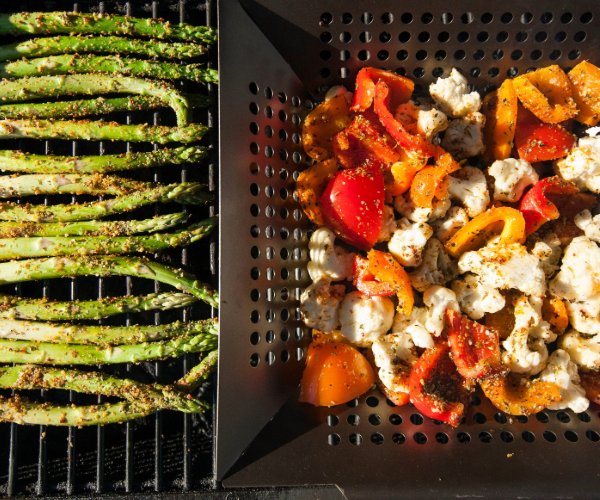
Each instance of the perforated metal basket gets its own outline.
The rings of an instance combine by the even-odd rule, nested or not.
[[[428,85],[439,76],[447,76],[453,66],[461,69],[481,94],[527,69],[557,64],[566,69],[585,59],[598,65],[600,6],[599,2],[523,1],[486,2],[425,0],[420,2],[376,1],[220,0],[221,257],[221,323],[216,474],[226,487],[336,484],[350,498],[427,497],[544,498],[565,497],[588,498],[599,495],[600,423],[597,405],[582,414],[548,411],[529,417],[509,417],[476,395],[463,425],[455,429],[423,417],[410,405],[391,407],[377,389],[348,404],[326,409],[298,403],[298,387],[310,334],[299,318],[299,296],[309,282],[306,270],[309,223],[293,198],[294,180],[307,163],[300,141],[301,121],[330,85],[343,84],[352,89],[357,70],[369,64],[415,78],[417,96],[426,95]]]

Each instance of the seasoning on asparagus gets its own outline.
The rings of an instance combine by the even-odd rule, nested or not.
[[[206,356],[201,362],[193,368],[181,379],[175,384],[176,388],[184,392],[191,393],[195,391],[201,384],[205,380],[213,373],[216,368],[218,359],[218,351],[214,350],[206,355]]]
[[[102,140],[138,142],[147,142],[165,144],[172,142],[190,143],[201,139],[209,129],[205,126],[200,124],[193,124],[183,127],[149,126],[148,124],[124,125],[114,122],[79,120],[0,120],[0,139],[26,138],[35,139],[91,140],[98,141]]]
[[[41,34],[80,33],[114,35],[143,36],[154,38],[174,40],[183,40],[187,42],[206,43],[214,43],[217,39],[217,30],[202,26],[194,26],[185,23],[175,24],[159,19],[137,18],[125,16],[90,13],[58,12],[32,12],[34,13],[0,14],[0,35]]]
[[[21,319],[45,321],[60,321],[93,320],[110,317],[118,314],[157,310],[165,311],[170,309],[188,306],[198,301],[197,297],[189,294],[177,292],[168,292],[164,293],[155,293],[144,296],[111,297],[90,301],[51,301],[47,299],[30,299],[5,295],[0,295],[0,318],[7,319]]]
[[[99,52],[106,53],[133,54],[140,54],[152,57],[159,57],[173,59],[196,57],[206,53],[206,47],[196,43],[163,42],[158,40],[140,40],[115,36],[83,36],[61,36],[32,39],[0,47],[0,61],[16,60],[26,58],[34,58],[62,54]]]
[[[176,165],[188,162],[197,162],[206,157],[208,153],[205,148],[197,146],[188,147],[184,146],[172,149],[160,149],[149,152],[133,153],[127,153],[118,155],[84,156],[75,157],[31,154],[8,150],[0,151],[0,170],[5,171],[49,174],[54,173],[103,173],[162,166],[170,164]]]
[[[170,84],[146,79],[110,75],[92,74],[78,75],[43,76],[0,81],[0,101],[7,103],[28,101],[41,98],[46,99],[53,97],[82,94],[87,95],[92,95],[112,93],[122,93],[148,95],[161,99],[173,109],[177,117],[177,122],[180,127],[188,125],[189,104],[186,98]]]

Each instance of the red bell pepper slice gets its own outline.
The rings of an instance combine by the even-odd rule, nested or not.
[[[451,349],[447,342],[438,342],[434,348],[426,350],[416,362],[411,373],[409,385],[410,400],[419,411],[425,415],[438,420],[449,423],[453,426],[459,425],[463,416],[470,392],[471,384],[460,374],[451,358]]]
[[[381,122],[385,127],[389,134],[397,141],[400,146],[408,151],[417,153],[421,156],[432,157],[435,153],[435,148],[425,137],[408,133],[400,122],[395,118],[390,110],[390,90],[388,84],[381,79],[376,85],[375,91],[374,108]]]
[[[389,296],[395,294],[395,289],[391,283],[376,280],[375,276],[369,269],[369,260],[359,255],[355,255],[353,265],[353,285],[362,293],[369,296]]]
[[[576,138],[561,125],[544,123],[529,111],[521,106],[518,111],[517,122],[515,134],[515,142],[520,158],[525,160],[531,163],[561,158],[566,156],[574,147],[576,143]]]
[[[576,185],[557,176],[553,176],[541,180],[534,185],[523,197],[520,203],[519,209],[522,213],[526,224],[526,234],[528,235],[537,230],[540,226],[549,221],[557,219],[561,214],[557,207],[547,196],[547,194],[564,195],[571,195],[580,192]]]
[[[371,67],[367,67],[360,70],[356,78],[356,89],[353,98],[352,105],[350,109],[355,112],[363,112],[368,109],[371,105],[375,96],[375,90],[376,84],[379,80],[383,80],[390,87],[392,95],[391,109],[395,109],[401,104],[408,102],[412,95],[414,88],[414,82],[407,78],[388,71]]]
[[[585,389],[587,399],[597,404],[600,404],[600,372],[591,371],[589,372],[580,371],[579,373],[581,386]]]
[[[445,320],[448,327],[448,342],[452,352],[452,358],[460,374],[465,378],[478,380],[491,377],[505,372],[500,360],[499,334],[496,329],[487,327],[469,319],[463,315],[451,309],[447,309],[445,313]]]

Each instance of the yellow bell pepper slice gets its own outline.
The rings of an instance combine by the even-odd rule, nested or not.
[[[348,102],[343,94],[339,94],[320,104],[308,114],[304,122],[302,132],[302,138],[304,149],[307,155],[319,161],[324,160],[331,157],[333,145],[331,139],[339,132],[350,125],[351,121],[350,111]]]
[[[323,221],[320,204],[320,199],[326,187],[337,171],[337,160],[332,158],[313,165],[299,174],[296,183],[296,192],[302,209],[312,223],[319,225],[323,225]]]
[[[577,105],[579,112],[575,118],[579,122],[591,126],[597,125],[600,120],[600,68],[584,60],[576,66],[567,74],[573,86],[573,97]]]
[[[512,80],[508,79],[502,83],[500,88],[488,94],[484,99],[482,108],[482,112],[486,118],[484,130],[484,137],[485,151],[483,157],[485,165],[490,165],[496,160],[502,160],[510,157],[514,142],[518,108],[518,101]]]

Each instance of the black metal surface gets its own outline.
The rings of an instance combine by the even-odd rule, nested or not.
[[[298,402],[296,388],[300,378],[302,362],[280,362],[280,351],[305,347],[307,333],[299,340],[279,341],[279,329],[294,330],[297,322],[280,320],[282,308],[293,312],[299,305],[299,294],[289,293],[287,301],[281,300],[281,291],[306,287],[306,219],[280,218],[282,207],[292,213],[298,206],[293,200],[276,196],[281,186],[291,191],[294,185],[277,177],[278,169],[299,170],[305,165],[304,155],[296,167],[290,162],[289,121],[279,121],[279,111],[292,112],[276,98],[279,91],[297,93],[303,104],[306,92],[320,100],[331,85],[343,84],[352,89],[358,68],[372,65],[406,74],[416,81],[415,95],[427,95],[427,85],[439,76],[447,76],[453,66],[460,68],[482,95],[509,76],[554,63],[568,69],[584,59],[600,64],[598,27],[600,3],[588,0],[566,4],[560,1],[537,2],[512,0],[499,3],[460,0],[443,3],[430,0],[408,5],[389,0],[346,1],[220,0],[221,148],[222,251],[220,364],[216,475],[228,487],[336,484],[348,498],[438,498],[461,497],[510,498],[590,498],[599,496],[600,422],[597,405],[582,414],[548,411],[528,419],[505,416],[485,400],[470,408],[465,423],[456,429],[423,418],[412,406],[391,407],[376,389],[354,403],[333,408],[315,408]],[[301,239],[281,239],[279,228],[300,228]],[[280,257],[279,249],[301,253],[299,261]],[[288,150],[288,160],[281,160],[277,154],[280,147]],[[278,139],[279,128],[289,133],[285,142]],[[264,361],[271,351],[277,358],[272,365]],[[264,234],[271,225],[275,230],[272,239]],[[291,270],[288,279],[281,276],[282,269]],[[275,196],[269,197],[269,186],[275,187]],[[303,277],[296,281],[295,268]]]

